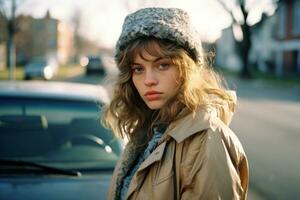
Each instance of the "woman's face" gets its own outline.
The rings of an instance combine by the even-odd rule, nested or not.
[[[144,50],[143,50],[140,55],[138,54],[135,56],[134,61],[131,67],[132,71],[132,79],[135,86],[139,94],[148,107],[153,110],[162,108],[166,103],[170,99],[176,95],[179,89],[180,84],[179,79],[179,72],[177,67],[175,66],[170,58],[162,57],[156,57],[151,55]],[[158,44],[154,45],[159,48]]]

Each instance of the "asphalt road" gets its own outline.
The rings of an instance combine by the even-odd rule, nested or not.
[[[243,145],[249,161],[250,171],[250,185],[248,199],[253,200],[268,199],[272,200],[281,199],[300,199],[300,86],[276,86],[258,81],[243,81],[235,79],[229,81],[229,86],[234,86],[237,92],[239,102],[237,111],[230,126],[240,139]],[[73,78],[72,81],[79,82],[85,82],[97,84],[105,84],[110,81],[96,75],[87,77],[82,75]]]
[[[231,125],[231,127],[241,140],[249,160],[250,172],[250,189],[249,199],[268,199],[272,200],[281,199],[300,199],[300,106],[300,86],[276,86],[256,81],[236,81],[239,104],[236,114]]]

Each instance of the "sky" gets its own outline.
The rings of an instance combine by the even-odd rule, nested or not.
[[[79,31],[81,35],[95,42],[100,46],[110,48],[114,46],[120,34],[123,21],[126,15],[140,8],[153,6],[156,7],[176,7],[184,9],[189,13],[193,23],[204,41],[212,42],[219,38],[222,30],[230,26],[232,22],[232,20],[230,16],[216,0],[131,0],[17,0],[17,2],[23,2],[18,8],[17,13],[32,15],[37,18],[45,16],[46,11],[49,10],[52,17],[68,22],[72,22],[72,18],[76,17],[80,19],[80,27]],[[249,23],[252,24],[259,20],[261,16],[261,12],[266,11],[270,13],[274,12],[274,7],[270,6],[270,0],[248,0],[248,7],[255,7],[254,12],[249,13]],[[233,0],[227,0],[229,6],[234,7]],[[236,15],[238,19],[240,16]]]

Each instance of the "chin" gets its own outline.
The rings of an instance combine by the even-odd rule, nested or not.
[[[149,109],[153,110],[157,110],[162,108],[163,106],[163,104],[156,102],[158,103],[154,102],[148,102],[147,105]]]

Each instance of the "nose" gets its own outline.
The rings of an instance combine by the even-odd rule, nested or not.
[[[155,74],[152,70],[150,70],[146,72],[146,74],[144,82],[146,86],[152,86],[157,84],[158,82],[158,80]]]

